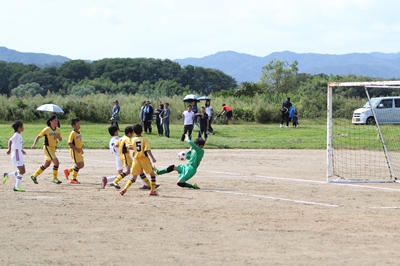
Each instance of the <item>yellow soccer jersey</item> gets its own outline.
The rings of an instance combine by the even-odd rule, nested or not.
[[[60,136],[61,136],[61,132],[59,128],[53,129],[50,127],[46,127],[40,132],[38,136],[43,137],[44,137],[44,146],[50,146],[48,147],[56,148],[57,144],[57,137]]]
[[[134,158],[148,157],[146,151],[150,150],[150,144],[148,138],[144,137],[134,137],[132,140],[132,145],[134,152]]]
[[[124,135],[120,140],[119,138],[119,143],[118,147],[119,149],[120,155],[127,154],[129,154],[129,150],[128,147],[133,145],[132,144],[130,138]]]
[[[72,143],[77,148],[82,148],[82,136],[80,132],[81,131],[77,132],[73,130],[70,134],[69,136],[68,143]]]

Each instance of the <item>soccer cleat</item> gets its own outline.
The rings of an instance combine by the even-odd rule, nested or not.
[[[36,178],[37,177],[31,176],[32,181],[36,184],[38,184],[38,182]]]
[[[150,191],[149,195],[152,196],[159,196],[159,194],[155,191]]]
[[[81,184],[81,182],[80,182],[76,179],[72,179],[70,182],[70,184]]]
[[[53,181],[52,182],[56,184],[61,184],[62,182],[61,181],[57,179],[53,179]]]
[[[6,172],[4,172],[3,177],[3,184],[7,184],[6,183],[8,179],[8,173]]]
[[[193,185],[194,189],[200,189],[200,188],[195,182]]]
[[[126,189],[124,189],[120,191],[119,193],[122,197],[126,192]]]
[[[117,183],[111,182],[110,185],[111,186],[115,187],[117,189],[121,189],[120,185]]]
[[[105,189],[106,185],[108,181],[107,182],[107,177],[103,176],[105,177],[102,177],[101,186],[102,189]]]
[[[20,187],[14,187],[13,190],[16,191],[20,192],[24,192],[26,191],[22,188]]]
[[[140,187],[140,189],[144,189],[148,190],[152,188],[151,187],[147,185],[144,185]],[[160,185],[161,184],[156,184],[156,188],[158,188]]]
[[[69,178],[69,174],[68,169],[64,169],[63,171],[66,179],[68,180]]]

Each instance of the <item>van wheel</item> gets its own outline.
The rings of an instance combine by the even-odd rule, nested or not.
[[[375,125],[376,123],[375,119],[373,118],[375,117],[368,117],[366,121],[366,124],[369,125]]]

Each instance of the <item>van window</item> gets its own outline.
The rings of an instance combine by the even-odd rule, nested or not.
[[[395,108],[400,108],[400,99],[395,99]]]
[[[385,99],[383,100],[382,100],[380,104],[384,105],[383,106],[383,107],[380,108],[392,108],[393,106],[393,100],[391,99]]]

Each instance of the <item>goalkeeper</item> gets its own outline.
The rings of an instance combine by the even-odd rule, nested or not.
[[[175,170],[179,173],[179,180],[177,184],[178,186],[196,189],[201,189],[195,182],[193,185],[185,182],[194,176],[197,170],[204,155],[204,151],[203,149],[205,142],[203,138],[197,138],[194,142],[190,140],[188,135],[185,133],[185,140],[189,143],[192,148],[187,152],[186,157],[189,161],[189,163],[176,166],[175,165],[171,165],[164,169],[160,170],[155,170],[156,175],[160,175],[164,174],[169,173]]]

